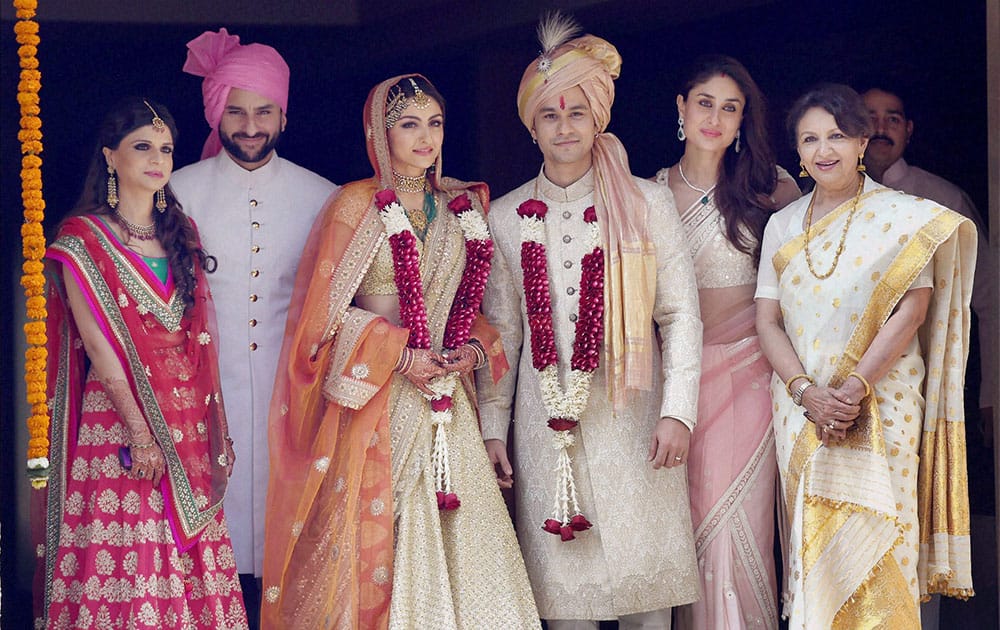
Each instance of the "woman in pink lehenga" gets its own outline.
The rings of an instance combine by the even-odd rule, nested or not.
[[[704,336],[698,424],[692,436],[688,467],[691,506],[703,599],[677,610],[676,621],[679,628],[777,628],[778,620],[773,544],[776,469],[769,389],[770,366],[761,353],[754,325],[754,293],[761,235],[769,214],[801,194],[788,173],[776,166],[767,141],[763,96],[745,68],[736,59],[713,55],[697,61],[677,99],[679,118],[678,138],[686,143],[680,162],[657,173],[656,181],[671,188],[684,226],[697,277]]]
[[[135,97],[119,103],[102,124],[83,195],[46,254],[49,276],[48,329],[51,468],[47,497],[44,556],[39,571],[45,590],[36,582],[40,619],[48,628],[246,628],[247,623],[232,550],[221,506],[233,458],[219,387],[214,316],[204,273],[206,259],[193,224],[182,212],[167,184],[171,172],[175,124],[164,107]]]

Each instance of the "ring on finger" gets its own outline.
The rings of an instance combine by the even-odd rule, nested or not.
[[[682,457],[678,456],[675,456],[674,459],[675,461],[680,462],[682,461]]]

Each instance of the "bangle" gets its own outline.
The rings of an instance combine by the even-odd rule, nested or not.
[[[865,388],[864,399],[870,396],[872,392],[872,388],[869,382],[862,375],[855,371],[853,371],[848,374],[848,378],[852,376],[856,378],[861,381]]]
[[[396,364],[395,371],[404,375],[409,372],[413,366],[414,360],[414,353],[412,349],[407,346],[404,347]]]
[[[476,339],[470,339],[467,344],[473,349],[476,355],[476,361],[474,369],[479,369],[483,367],[487,364],[487,355],[481,343]]]
[[[815,380],[807,374],[801,373],[793,376],[788,379],[785,383],[787,393],[792,397],[792,391],[791,386],[796,380],[801,379],[805,379],[811,384],[815,384]]]
[[[794,404],[798,406],[802,406],[802,397],[805,391],[810,387],[814,386],[814,383],[809,380],[805,380],[802,384],[797,387],[794,392],[791,393],[791,398]]]

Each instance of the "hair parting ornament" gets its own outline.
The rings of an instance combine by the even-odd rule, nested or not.
[[[166,129],[166,125],[162,118],[158,114],[148,101],[144,99],[143,102],[153,115],[151,123],[154,128],[155,132],[162,132]]]

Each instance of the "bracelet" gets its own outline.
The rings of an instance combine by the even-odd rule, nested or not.
[[[865,388],[864,399],[870,396],[872,392],[872,388],[869,382],[862,375],[855,371],[853,371],[848,374],[848,378],[852,376],[856,378],[862,382]]]
[[[814,385],[815,381],[812,377],[805,373],[801,373],[793,376],[788,379],[785,383],[787,393],[792,396],[791,386],[796,380],[801,379],[806,379],[810,383]]]
[[[408,347],[404,347],[396,364],[395,371],[404,375],[412,369],[415,358],[415,355],[412,349]]]
[[[809,387],[813,387],[815,384],[808,380],[804,380],[804,382],[796,388],[794,392],[791,393],[791,398],[794,404],[798,406],[802,406],[802,397],[804,393]]]
[[[476,362],[473,369],[479,369],[485,366],[488,361],[486,353],[480,341],[476,339],[470,339],[467,343],[474,351],[476,355]]]

